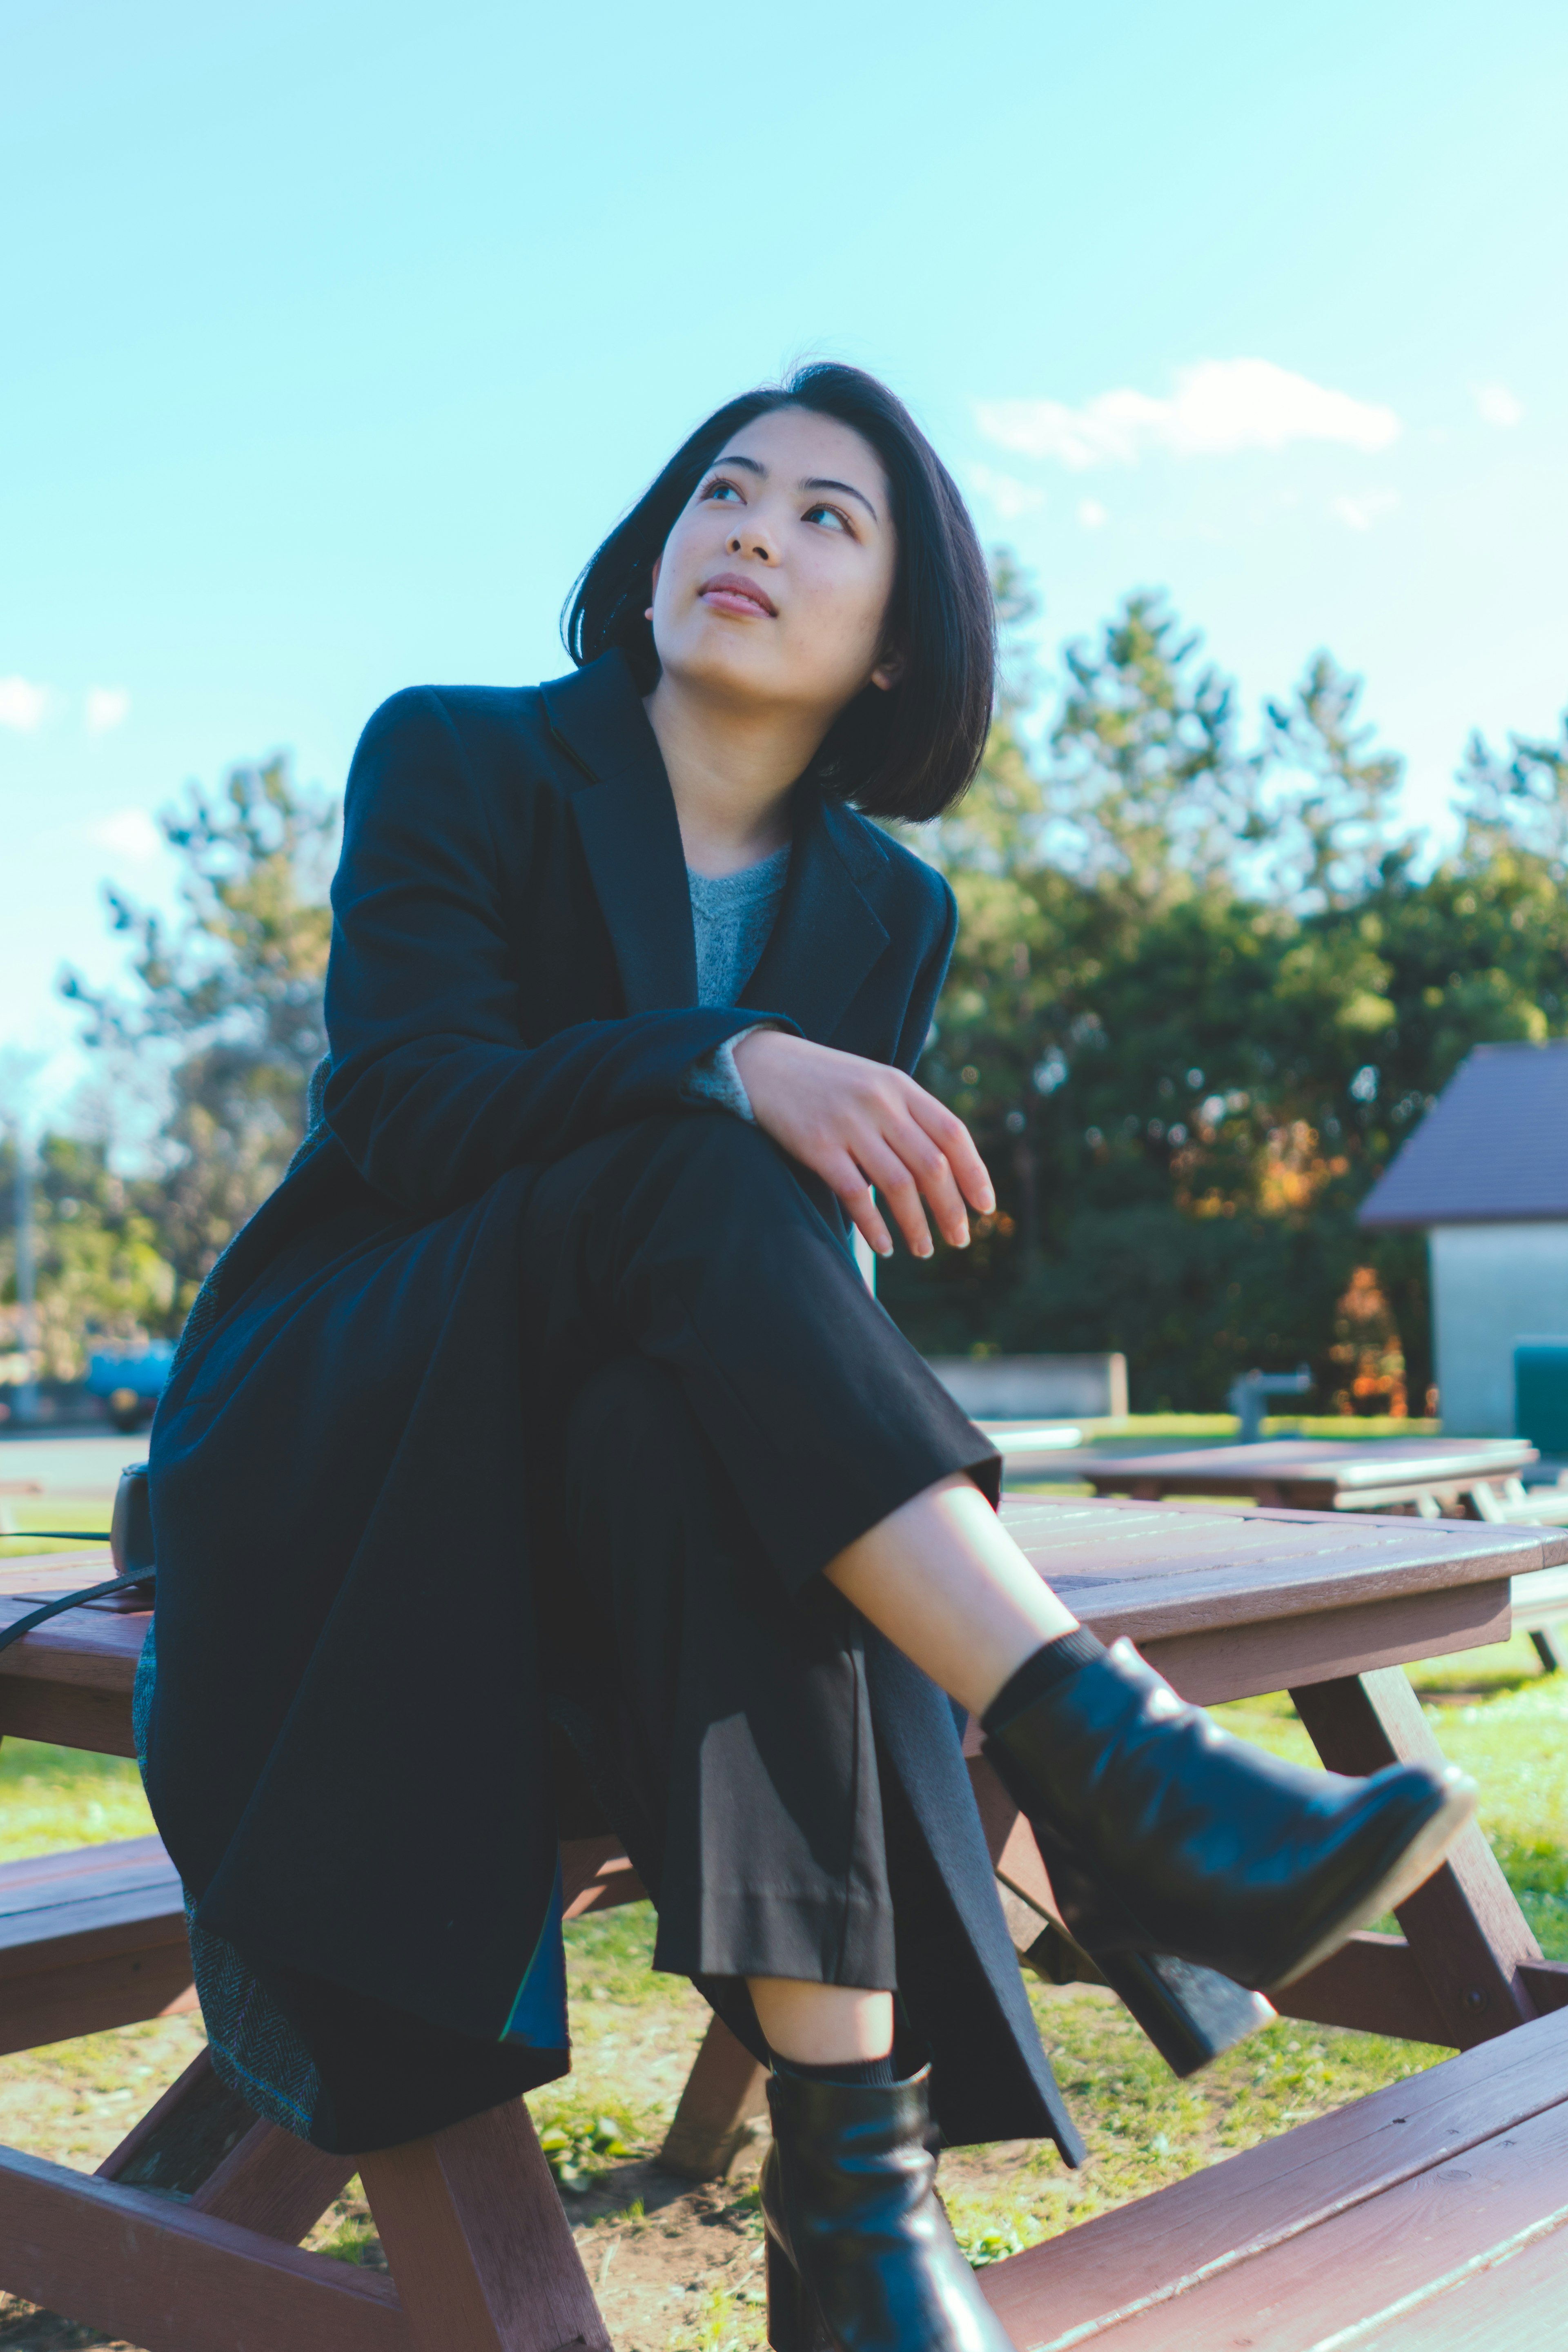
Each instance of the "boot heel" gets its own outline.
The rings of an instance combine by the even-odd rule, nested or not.
[[[769,2231],[766,2243],[767,2341],[772,2352],[832,2352],[831,2342],[818,2323],[807,2286],[780,2244]]]
[[[1168,1955],[1099,1954],[1094,1966],[1179,2079],[1187,2077],[1276,2017],[1277,2012],[1261,1995],[1249,1991],[1217,1972]]]

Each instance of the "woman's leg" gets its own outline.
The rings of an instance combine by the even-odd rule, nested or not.
[[[956,1475],[941,1480],[898,1508],[838,1553],[823,1570],[830,1582],[951,1696],[980,1717],[1016,1671],[1041,1647],[1075,1630],[1079,1622],[1026,1559],[969,1476]]]
[[[668,1371],[628,1355],[590,1375],[573,1403],[562,1447],[563,1540],[538,1592],[542,1621],[548,1629],[552,1687],[573,1697],[579,1723],[592,1724],[585,1762],[659,1906],[657,1964],[698,1979],[745,1979],[768,2046],[783,2059],[808,2064],[885,2058],[892,2044],[895,1938],[882,1832],[882,1805],[858,1613],[824,1586],[795,1597],[775,1578],[718,1462]]]
[[[730,1118],[653,1119],[572,1156],[541,1177],[524,1240],[525,1286],[546,1381],[600,1351],[634,1350],[672,1371],[780,1585],[800,1597],[826,1580],[952,1695],[984,1715],[997,1765],[1058,1863],[1110,1891],[1110,1915],[1090,1947],[1169,1954],[1263,1990],[1302,1971],[1428,1873],[1473,1807],[1473,1796],[1416,1766],[1394,1767],[1370,1782],[1333,1782],[1222,1738],[1123,1646],[1102,1654],[963,1487],[963,1474],[997,1484],[998,1460],[863,1288],[817,1186],[752,1130]]]

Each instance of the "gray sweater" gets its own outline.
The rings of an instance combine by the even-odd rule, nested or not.
[[[761,959],[772,931],[788,877],[790,848],[788,845],[757,864],[720,877],[704,877],[687,869],[696,952],[699,1003],[703,1006],[727,1006],[735,1003]],[[686,1079],[689,1099],[708,1102],[751,1121],[752,1107],[734,1062],[734,1049],[752,1030],[731,1037],[694,1064]]]

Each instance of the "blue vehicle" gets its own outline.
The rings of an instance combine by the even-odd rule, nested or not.
[[[174,1352],[174,1341],[154,1340],[126,1348],[103,1349],[91,1355],[86,1383],[88,1392],[104,1400],[109,1415],[117,1429],[129,1435],[151,1420],[169,1375]]]

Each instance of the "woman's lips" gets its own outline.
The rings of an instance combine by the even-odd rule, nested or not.
[[[763,588],[741,575],[721,573],[707,582],[700,592],[700,599],[713,609],[740,616],[753,616],[760,613],[776,618],[776,608]]]

